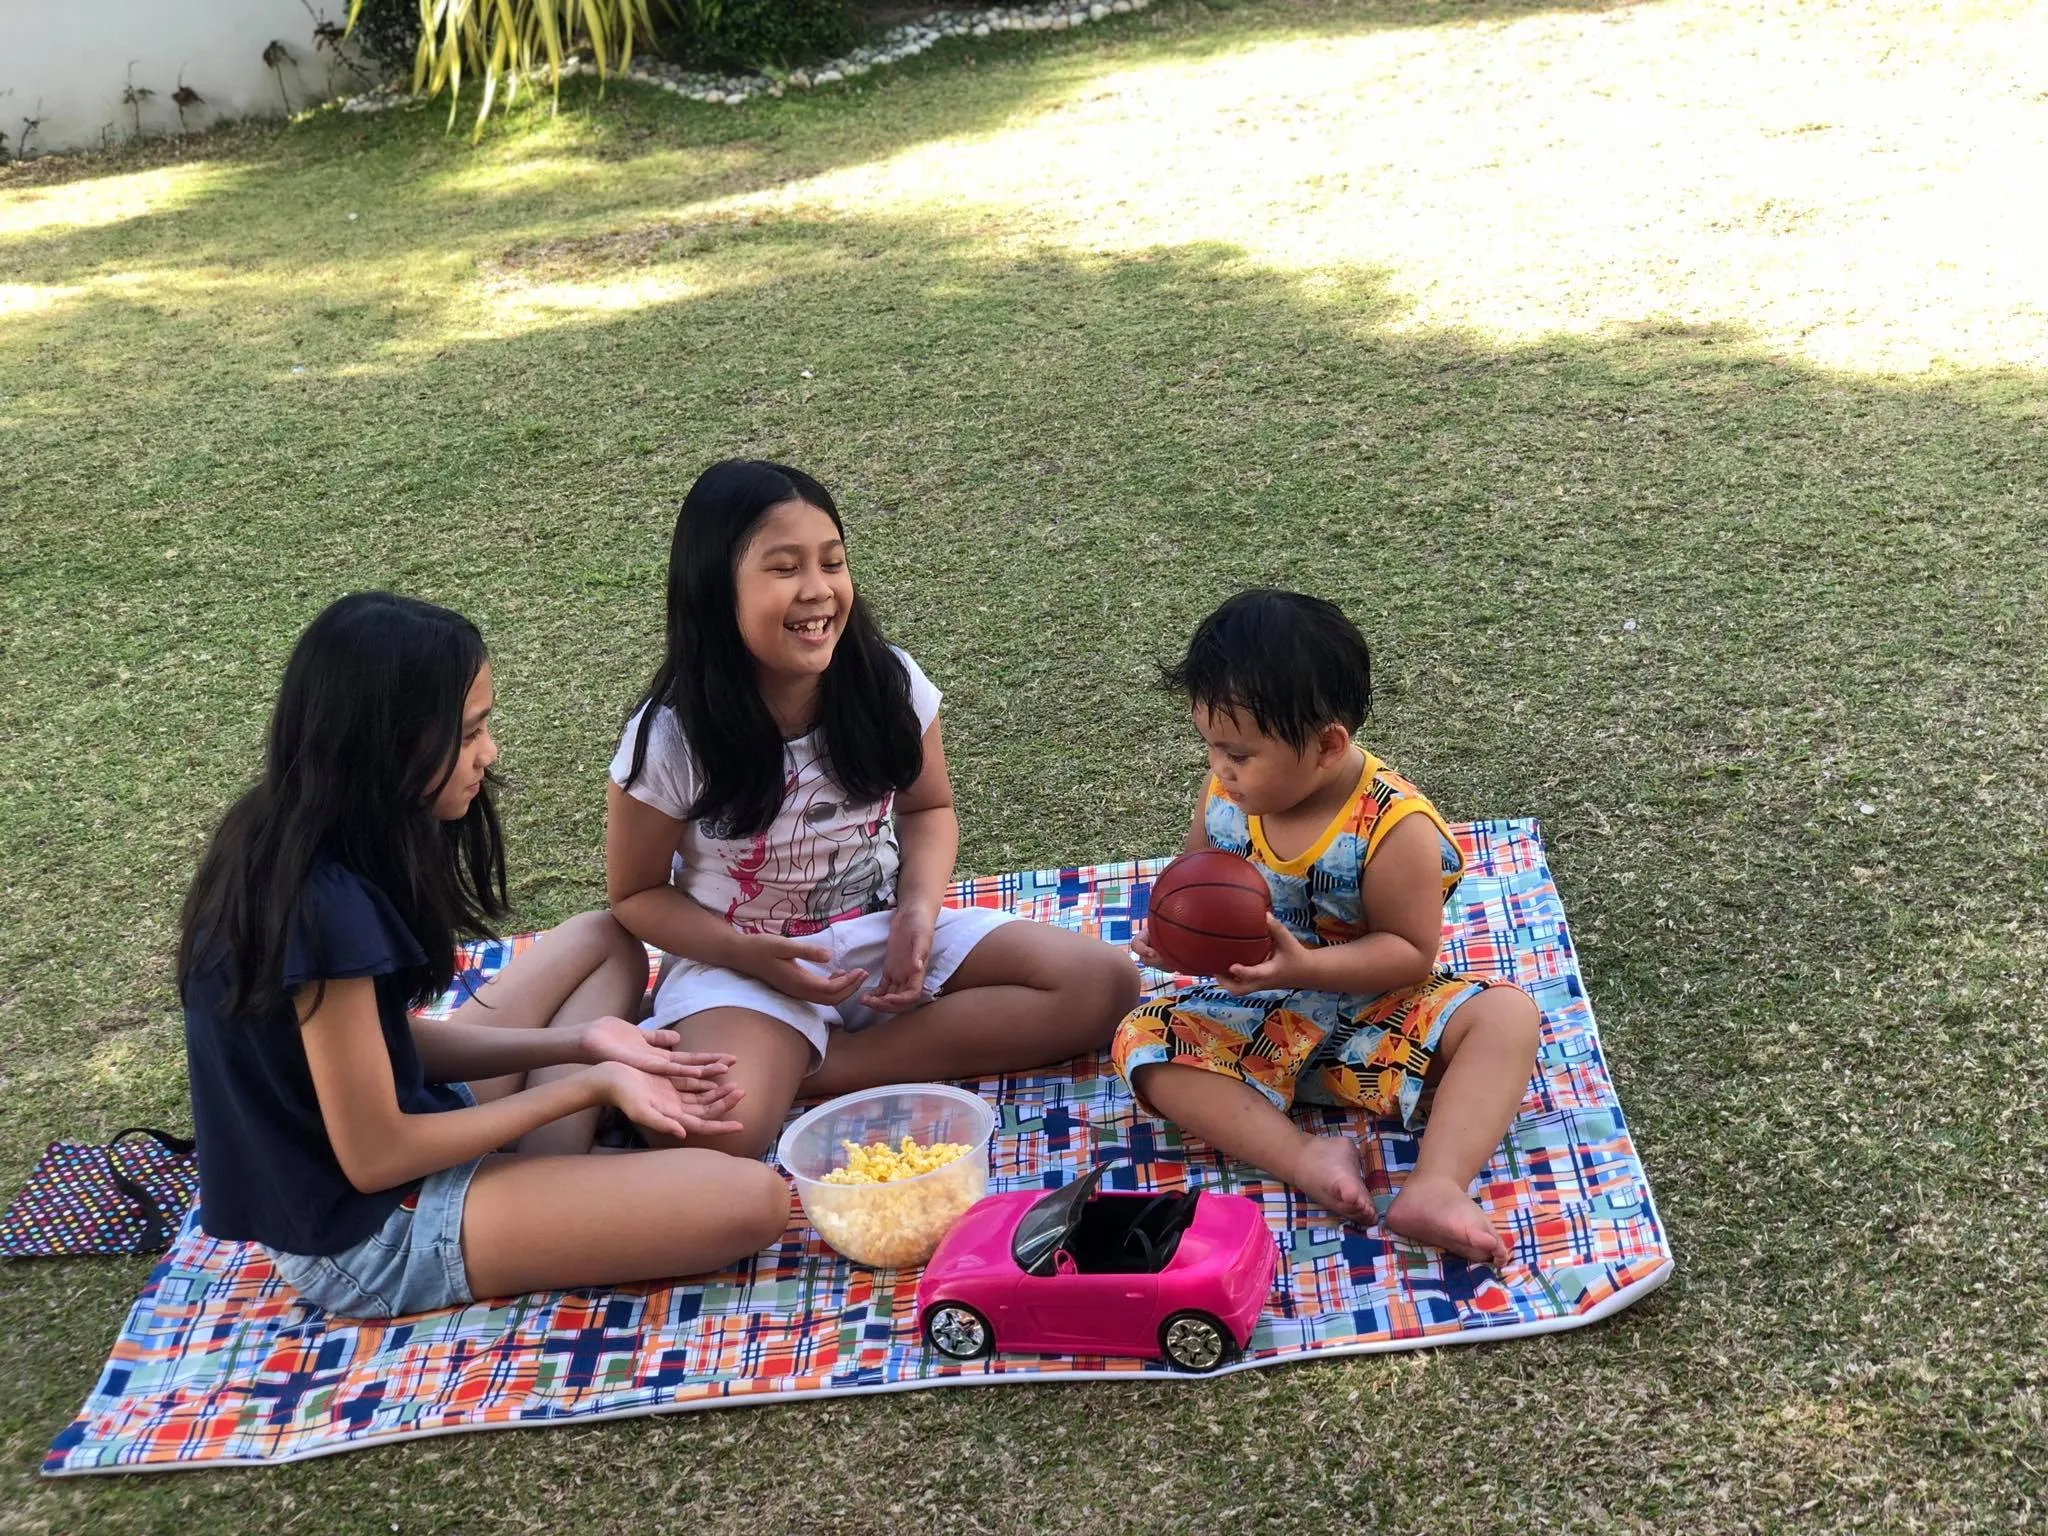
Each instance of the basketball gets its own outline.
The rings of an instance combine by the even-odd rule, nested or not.
[[[1151,887],[1146,935],[1150,947],[1181,973],[1199,976],[1228,976],[1232,964],[1255,965],[1269,958],[1273,946],[1266,922],[1270,913],[1270,895],[1266,880],[1252,863],[1234,853],[1206,850],[1178,856],[1161,873]]]

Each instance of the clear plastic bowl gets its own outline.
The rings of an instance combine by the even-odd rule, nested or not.
[[[992,1109],[975,1094],[945,1085],[917,1084],[871,1089],[834,1099],[809,1111],[785,1130],[777,1147],[778,1160],[794,1180],[805,1214],[829,1245],[855,1263],[883,1270],[925,1264],[953,1223],[988,1192],[988,1149],[996,1121]],[[964,1143],[969,1150],[950,1164],[914,1178],[878,1184],[828,1184],[823,1176],[846,1165],[843,1141],[859,1146],[884,1141],[895,1148],[906,1135],[921,1144]]]

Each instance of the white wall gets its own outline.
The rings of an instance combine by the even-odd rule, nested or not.
[[[135,111],[121,100],[133,60],[132,81],[156,93],[141,106],[141,127],[147,135],[175,134],[181,125],[172,97],[180,78],[205,101],[185,114],[194,129],[220,117],[284,111],[276,74],[261,61],[271,40],[284,42],[297,64],[283,69],[284,87],[295,110],[329,94],[330,67],[335,90],[360,89],[360,80],[332,61],[332,50],[315,50],[313,17],[298,0],[0,0],[0,124],[9,154],[18,151],[24,117],[41,116],[32,151],[98,145],[104,128],[123,138],[134,133]],[[328,21],[345,22],[348,0],[311,0]]]

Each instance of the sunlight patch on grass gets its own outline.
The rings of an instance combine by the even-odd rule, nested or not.
[[[599,168],[584,154],[561,152],[485,156],[422,180],[421,191],[430,195],[453,197],[485,197],[513,192],[572,187],[588,191]]]
[[[594,322],[745,287],[794,269],[789,260],[748,258],[719,265],[693,259],[715,243],[697,226],[652,225],[576,240],[551,241],[476,258],[461,251],[436,253],[426,261],[378,262],[351,267],[259,264],[243,269],[132,264],[66,285],[0,284],[0,329],[11,320],[46,322],[69,307],[113,301],[131,325],[166,316],[233,331],[238,350],[263,352],[259,374],[282,379],[297,375],[367,377],[387,374],[453,343],[499,340],[585,321]],[[346,329],[367,324],[372,334]]]
[[[584,321],[596,322],[647,309],[743,291],[771,281],[818,278],[849,259],[844,249],[803,239],[759,237],[752,220],[718,216],[725,202],[693,206],[687,220],[636,223],[596,233],[514,245],[479,259],[476,276],[451,303],[440,325],[392,352],[429,349],[447,342],[506,338]]]
[[[92,1079],[105,1087],[114,1087],[136,1076],[141,1065],[143,1049],[153,1043],[140,1031],[130,1031],[105,1037],[95,1044],[84,1065],[84,1072]]]
[[[152,214],[177,210],[208,194],[222,190],[239,171],[202,161],[44,186],[0,189],[0,239],[28,236],[66,229],[101,227]]]
[[[467,324],[454,321],[443,334],[448,339],[476,340],[508,337],[588,318],[595,320],[715,293],[730,285],[706,280],[701,273],[672,268],[635,272],[607,279],[563,280],[496,287],[478,296],[481,316]]]
[[[1847,26],[1829,5],[1767,8],[1754,30],[1720,26],[1708,7],[1678,4],[1272,42],[1200,61],[1151,64],[1093,80],[1031,118],[714,206],[945,218],[993,244],[1112,254],[1219,241],[1283,272],[1382,269],[1411,329],[1470,330],[1499,343],[1643,324],[1738,325],[1770,347],[1839,369],[1883,373],[1951,366],[2048,366],[2048,202],[2016,196],[2011,167],[2048,151],[2048,129],[2021,62],[2048,53],[2048,10],[1985,5],[1971,28],[1906,13],[1882,30]]]
[[[431,198],[468,199],[516,196],[529,199],[556,194],[587,204],[611,198],[628,201],[661,200],[665,188],[687,190],[744,174],[761,160],[759,145],[748,142],[720,145],[692,145],[685,150],[661,149],[627,159],[594,157],[591,145],[571,138],[562,120],[543,120],[536,128],[522,130],[474,158],[419,179],[418,191]]]
[[[0,283],[0,322],[11,316],[47,313],[81,297],[86,290],[78,285],[51,285]]]

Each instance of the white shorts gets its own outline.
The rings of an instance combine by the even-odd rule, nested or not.
[[[869,1009],[859,999],[878,982],[894,912],[885,911],[844,919],[803,941],[831,948],[830,967],[805,966],[819,974],[864,968],[870,975],[861,992],[835,1008],[792,998],[741,972],[676,957],[665,957],[650,1024],[664,1029],[695,1015],[717,1008],[738,1007],[779,1019],[801,1033],[812,1046],[811,1072],[821,1066],[832,1027],[855,1031],[892,1016]],[[941,908],[923,984],[926,1001],[936,996],[970,953],[991,931],[1018,918],[1008,910]]]

